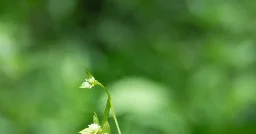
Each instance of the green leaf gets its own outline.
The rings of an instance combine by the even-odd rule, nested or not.
[[[99,120],[96,113],[94,111],[93,121],[94,123],[100,125],[99,122]]]
[[[105,108],[104,115],[102,122],[102,127],[105,123],[106,122],[108,121],[108,119],[111,106],[110,102],[110,98],[108,98],[107,103]]]
[[[88,79],[93,78],[93,77],[86,69],[86,74],[88,78]]]
[[[103,125],[102,130],[103,134],[105,133],[110,134],[111,134],[111,131],[110,126],[107,120]]]

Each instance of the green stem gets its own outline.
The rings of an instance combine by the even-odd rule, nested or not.
[[[113,115],[114,120],[119,134],[121,134],[121,131],[119,127],[117,119],[115,113],[112,101],[110,98],[111,111]]]
[[[119,127],[117,119],[115,113],[112,101],[110,94],[106,88],[99,82],[97,80],[96,84],[97,84],[104,89],[104,90],[107,94],[108,96],[108,100],[107,105],[105,111],[106,112],[107,112],[107,110],[108,102],[110,105],[112,114],[117,128],[118,132],[118,134],[121,134],[121,131]],[[104,113],[104,117],[105,115],[106,113]],[[108,118],[108,115],[107,116]]]

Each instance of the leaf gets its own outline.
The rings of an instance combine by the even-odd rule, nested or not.
[[[110,102],[110,98],[108,98],[107,103],[105,108],[104,115],[102,122],[102,127],[105,123],[106,122],[108,121],[108,119],[111,106]]]
[[[99,122],[99,120],[96,113],[94,111],[93,121],[94,123],[100,125]]]
[[[93,78],[93,77],[86,69],[86,74],[88,78],[89,79]]]
[[[110,134],[111,134],[111,131],[110,126],[107,120],[103,125],[102,130],[103,134],[105,133]]]

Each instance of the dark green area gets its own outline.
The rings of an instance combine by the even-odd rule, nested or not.
[[[85,67],[89,70],[95,78],[106,86],[112,95],[117,116],[123,134],[256,134],[256,128],[256,36],[256,2],[251,0],[115,0],[1,0],[0,5],[0,134],[76,134],[93,122],[92,118],[95,111],[101,120],[102,118],[107,96],[101,88],[83,89],[78,88],[85,78]],[[114,122],[110,115],[110,123],[112,134],[116,133]]]

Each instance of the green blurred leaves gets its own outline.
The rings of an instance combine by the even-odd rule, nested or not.
[[[0,4],[0,122],[0,133],[7,134],[47,133],[51,134],[60,133],[64,134],[77,133],[80,127],[91,122],[91,113],[96,110],[97,114],[105,105],[105,101],[96,101],[104,96],[100,90],[90,91],[77,89],[84,74],[80,72],[85,68],[92,70],[99,80],[107,84],[109,90],[113,96],[113,102],[117,109],[117,113],[122,129],[128,133],[167,133],[191,134],[196,133],[227,133],[244,134],[248,128],[254,133],[253,121],[255,97],[255,59],[255,37],[256,32],[255,1],[251,0],[243,1],[200,0],[140,1],[94,1],[78,0],[72,1],[68,0],[28,1],[16,2],[12,0],[2,0]],[[108,124],[113,127],[113,121]],[[241,119],[237,119],[239,112]]]

